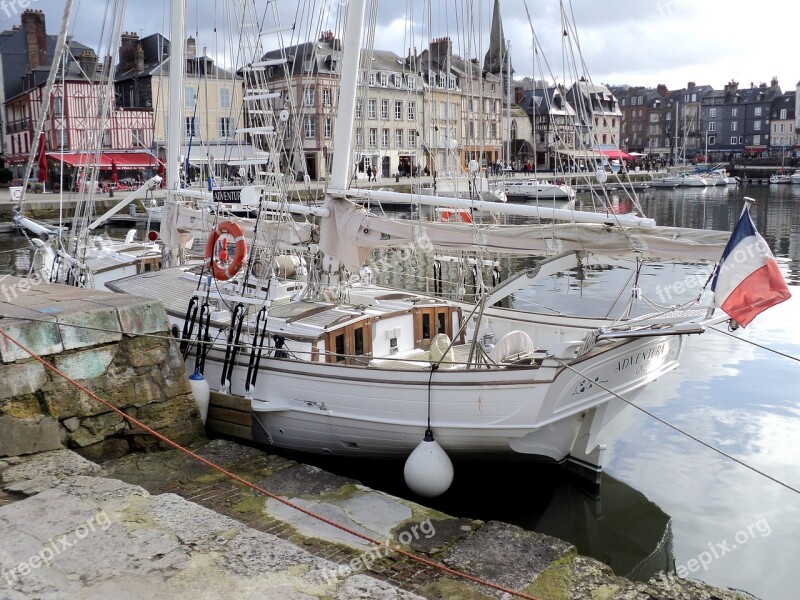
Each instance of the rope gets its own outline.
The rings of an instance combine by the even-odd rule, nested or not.
[[[620,395],[598,381],[593,381],[594,385],[647,415],[662,424],[687,437],[709,449],[759,475],[795,493],[800,495],[800,490],[782,481],[735,457],[660,417]],[[581,377],[588,379],[590,377],[558,358],[552,357],[555,361]]]
[[[388,543],[361,533],[335,522],[276,495],[257,485],[231,472],[164,436],[100,397],[87,388],[71,378],[56,367],[28,348],[5,331],[0,328],[0,334],[32,357],[46,368],[65,380],[77,389],[86,394],[137,427],[145,431],[160,441],[176,449],[204,465],[249,488],[319,521],[375,545],[383,547],[423,565],[437,569],[450,575],[488,587],[495,590],[528,600],[538,600],[533,596],[507,588],[468,574],[394,546]]]
[[[754,346],[772,353],[797,362],[800,362],[800,358],[766,346],[750,340],[734,335],[727,331],[722,330],[712,326],[710,329],[717,332]]]

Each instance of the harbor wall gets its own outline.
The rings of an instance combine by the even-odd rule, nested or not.
[[[9,276],[0,280],[0,328],[64,373],[123,411],[177,442],[184,444],[203,434],[203,428],[177,345],[171,338],[166,314],[161,303],[132,296],[92,291]],[[91,460],[104,460],[124,455],[132,450],[149,449],[159,443],[150,436],[135,429],[119,415],[78,389],[63,377],[53,372],[4,336],[0,338],[0,457],[22,455],[67,447]]]

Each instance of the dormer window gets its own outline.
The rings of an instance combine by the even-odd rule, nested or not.
[[[376,84],[376,75],[374,72],[370,72],[369,77],[369,85],[371,86],[375,86]]]
[[[402,75],[398,74],[395,74],[394,77],[395,88],[399,90],[402,86]]]
[[[388,74],[386,73],[381,73],[381,87],[388,87]]]

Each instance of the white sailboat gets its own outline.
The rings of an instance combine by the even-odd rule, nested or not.
[[[401,222],[370,214],[353,201],[360,198],[496,211],[508,207],[498,203],[347,189],[351,153],[335,152],[331,180],[321,222],[319,244],[325,255],[313,253],[309,283],[254,274],[243,253],[236,253],[240,274],[227,280],[212,243],[207,263],[221,278],[210,284],[206,272],[167,269],[114,282],[115,291],[162,298],[180,336],[189,370],[200,369],[213,387],[251,398],[255,439],[283,448],[352,457],[406,457],[429,429],[447,453],[460,456],[511,457],[574,462],[596,474],[601,469],[603,449],[599,436],[605,424],[625,405],[615,395],[634,399],[646,385],[677,366],[684,337],[705,330],[708,308],[695,303],[636,318],[590,318],[528,313],[495,307],[498,301],[536,279],[592,264],[598,259],[586,250],[593,247],[616,255],[665,256],[712,260],[720,254],[726,233],[656,229],[651,221],[592,213],[596,222],[533,226],[523,230],[462,225]],[[553,256],[483,295],[476,306],[368,284],[346,284],[345,271],[358,272],[371,249],[412,243],[423,235],[439,248],[485,247],[491,251],[529,253],[536,249]],[[336,135],[337,148],[348,148],[353,134],[352,122],[343,117],[354,114],[359,47],[363,28],[364,0],[351,0],[348,9]],[[522,206],[547,217],[572,221],[575,211]]]
[[[534,282],[566,271],[597,266],[600,253],[618,257],[696,261],[718,259],[727,238],[727,233],[656,227],[654,222],[636,216],[593,213],[454,198],[348,189],[354,123],[346,117],[354,115],[365,0],[351,0],[348,6],[335,137],[337,146],[325,207],[302,210],[320,219],[319,229],[285,221],[264,238],[246,235],[235,222],[215,222],[203,266],[166,268],[106,283],[112,290],[160,299],[166,308],[190,371],[201,372],[214,388],[251,399],[254,439],[282,448],[353,457],[406,457],[431,431],[445,452],[457,456],[536,459],[577,464],[596,476],[602,468],[602,429],[625,405],[619,396],[633,401],[649,383],[677,367],[685,336],[702,333],[708,324],[723,320],[697,298],[679,306],[655,307],[653,313],[632,317],[631,308],[642,296],[634,279],[628,308],[615,318],[526,312],[495,306],[499,301]],[[412,246],[491,254],[547,255],[534,266],[481,294],[476,305],[372,285],[367,272],[358,284],[351,280],[372,250]],[[400,221],[369,213],[354,201],[367,198],[500,214],[514,212],[565,223],[513,226]],[[177,223],[185,194],[172,169],[168,168],[170,194],[162,221],[162,236],[169,247],[181,244]],[[181,40],[182,2],[173,2],[172,38]],[[171,102],[170,124],[180,123],[180,102]],[[167,149],[179,147],[180,139],[173,126]],[[181,98],[181,86],[174,82],[171,98]],[[174,44],[172,61],[180,61],[180,44]],[[178,164],[177,151],[170,150],[168,165]],[[221,239],[229,239],[232,250],[221,248]]]

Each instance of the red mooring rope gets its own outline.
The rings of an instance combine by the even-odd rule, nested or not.
[[[434,568],[459,578],[528,600],[538,600],[536,597],[498,585],[404,550],[361,533],[326,518],[276,495],[259,486],[244,479],[171,440],[104,400],[45,360],[6,332],[0,328],[0,334],[23,350],[51,371],[66,380],[75,387],[113,411],[132,424],[144,430],[151,435],[196,460],[253,490],[326,524],[378,546],[384,547],[400,555],[426,566]]]

